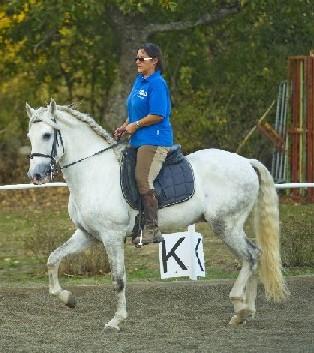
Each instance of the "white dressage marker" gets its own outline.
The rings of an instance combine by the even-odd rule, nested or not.
[[[195,232],[195,225],[188,226],[188,231],[169,234],[163,234],[164,239],[159,245],[159,258],[161,279],[166,279],[176,277],[188,277],[193,280],[197,280],[197,277],[205,277],[205,267],[202,234]]]

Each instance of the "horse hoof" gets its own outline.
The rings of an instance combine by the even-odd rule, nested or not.
[[[66,306],[68,306],[70,308],[75,308],[76,306],[76,300],[75,296],[74,296],[71,294],[68,299],[68,303],[67,301]]]
[[[105,329],[109,331],[109,330],[112,331],[116,331],[114,332],[120,331],[120,327],[117,324],[109,322],[110,323],[105,324]]]
[[[234,315],[229,322],[229,325],[233,326],[237,326],[241,325],[246,324],[246,320],[244,319],[243,319],[237,315]]]
[[[67,306],[70,308],[75,308],[76,304],[76,300],[75,297],[70,291],[64,290],[59,294],[59,299]]]
[[[241,324],[240,318],[236,315],[234,315],[229,322],[229,325],[233,326],[237,326]]]
[[[231,318],[229,324],[233,326],[237,326],[242,324],[246,324],[246,319],[253,313],[248,309],[243,309],[239,311]]]

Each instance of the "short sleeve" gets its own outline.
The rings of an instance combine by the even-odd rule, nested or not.
[[[157,81],[152,85],[149,94],[149,114],[152,114],[157,115],[162,117],[166,117],[168,113],[168,93],[166,85],[161,81]]]

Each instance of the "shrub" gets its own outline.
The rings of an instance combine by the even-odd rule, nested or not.
[[[284,266],[290,267],[299,266],[314,266],[314,225],[312,220],[307,217],[306,221],[299,215],[290,215],[285,218],[285,222],[282,224],[281,231],[281,247],[282,259]]]
[[[110,267],[106,253],[103,245],[100,243],[92,246],[84,252],[68,256],[62,260],[60,267],[60,273],[71,275],[92,275],[108,273],[110,272]],[[69,235],[64,235],[64,230],[62,231],[54,224],[46,224],[44,228],[42,224],[33,224],[32,235],[27,236],[24,240],[24,247],[26,254],[36,256],[43,264],[46,263],[49,254],[68,239]]]

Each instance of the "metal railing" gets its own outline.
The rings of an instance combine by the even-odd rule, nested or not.
[[[12,190],[33,189],[39,188],[54,187],[65,187],[68,185],[65,183],[60,182],[57,182],[53,183],[48,183],[41,185],[28,184],[24,184],[6,185],[0,186],[0,190]],[[314,187],[314,183],[284,183],[280,184],[275,184],[276,189],[280,189],[299,188],[309,188]]]

